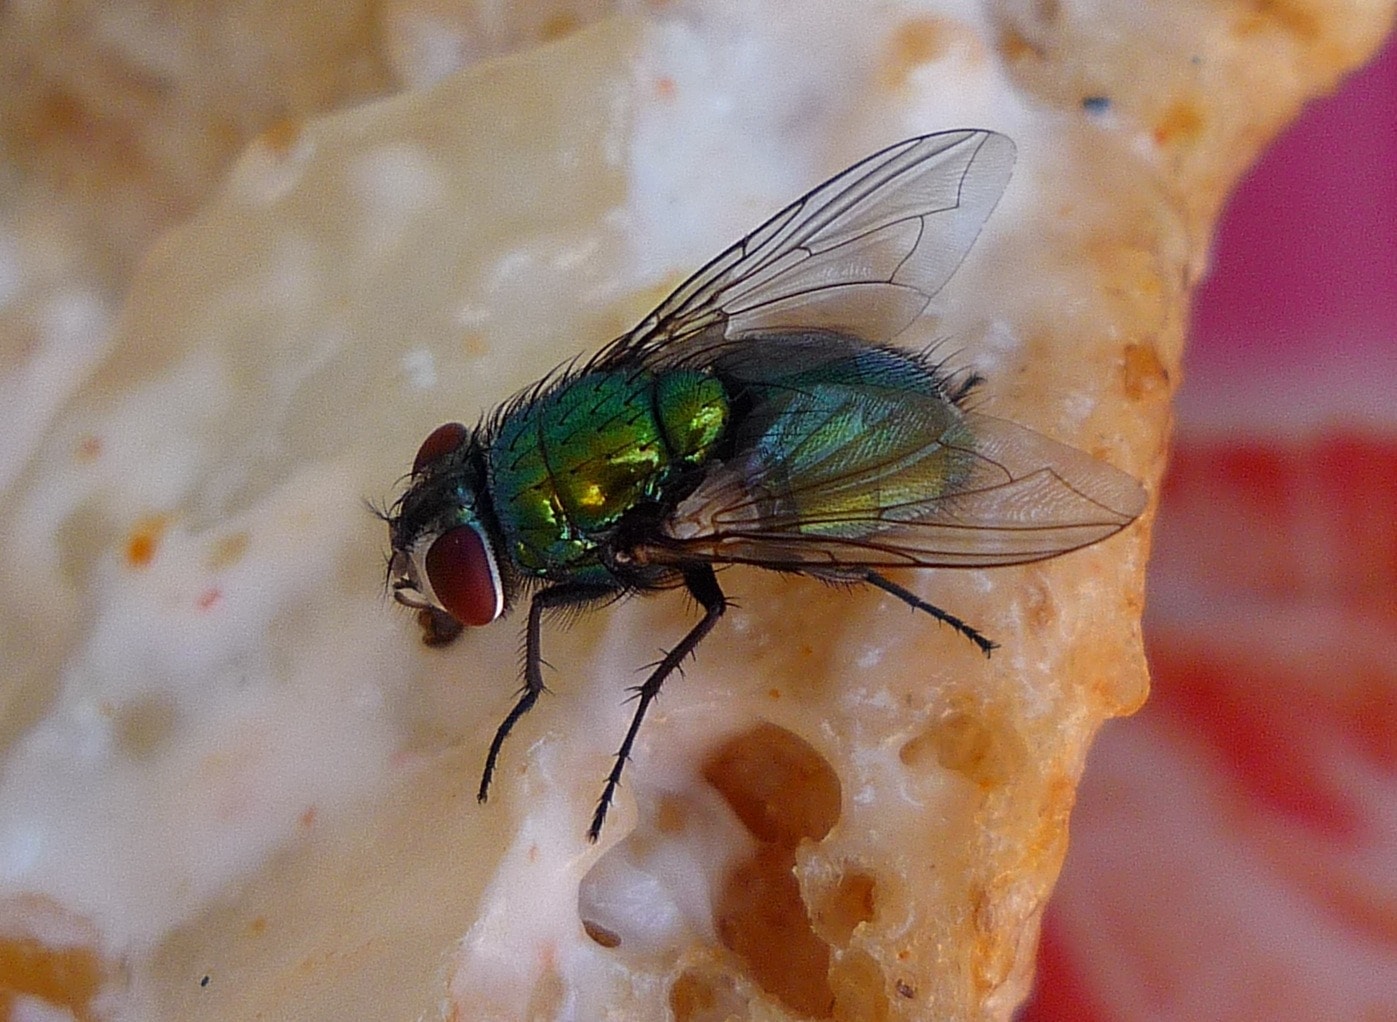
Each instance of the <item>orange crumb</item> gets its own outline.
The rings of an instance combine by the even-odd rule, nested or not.
[[[196,601],[196,605],[200,611],[207,611],[221,602],[222,596],[221,591],[216,587],[210,587],[201,594]]]
[[[880,83],[889,88],[899,88],[905,85],[907,78],[915,68],[931,61],[943,54],[947,48],[949,34],[945,25],[941,20],[929,17],[912,19],[899,26],[891,35],[878,76]]]
[[[772,687],[767,693],[769,698],[773,700],[778,700],[781,696],[781,691],[777,688]]]
[[[1193,143],[1203,131],[1203,117],[1197,105],[1190,100],[1179,100],[1171,105],[1156,124],[1153,133],[1156,143],[1163,146],[1179,143]]]
[[[151,515],[139,520],[131,531],[126,544],[126,558],[129,565],[138,569],[147,567],[155,557],[161,537],[168,525],[168,519],[162,515]]]
[[[655,90],[656,94],[659,99],[668,101],[673,99],[677,91],[676,84],[672,78],[668,76],[659,76],[655,82]]]
[[[267,919],[263,916],[256,916],[248,923],[248,931],[250,935],[258,936],[264,933],[267,929]]]
[[[30,938],[0,938],[0,1017],[11,1018],[15,997],[22,995],[34,998],[83,1022],[97,1018],[92,1005],[102,986],[104,970],[96,953],[83,946],[52,948]]]
[[[314,825],[318,812],[317,808],[313,805],[306,808],[300,815],[299,819],[300,825],[304,828],[309,828]]]
[[[1277,0],[1255,0],[1250,9],[1242,13],[1237,24],[1237,34],[1242,36],[1254,34],[1268,28],[1277,28],[1292,35],[1303,44],[1312,45],[1321,37],[1322,24],[1315,12],[1304,4]]]
[[[1124,386],[1127,396],[1132,400],[1137,401],[1148,395],[1156,393],[1167,387],[1169,382],[1169,374],[1152,345],[1133,343],[1124,346]]]
[[[1010,30],[1005,32],[1000,38],[1000,50],[1007,62],[1012,62],[1036,57],[1043,58],[1043,52],[1040,48],[1018,32]]]

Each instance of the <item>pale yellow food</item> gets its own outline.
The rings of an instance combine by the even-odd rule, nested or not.
[[[599,10],[571,8],[493,33],[523,48],[427,87],[317,121],[289,121],[257,140],[188,225],[159,239],[134,278],[107,357],[66,402],[14,406],[3,554],[5,759],[0,778],[0,984],[83,1017],[369,1019],[1007,1019],[1029,984],[1039,916],[1064,852],[1074,787],[1094,729],[1146,697],[1138,624],[1150,516],[1101,545],[1031,567],[898,576],[1002,644],[992,659],[887,597],[736,569],[722,576],[738,605],[653,709],[601,843],[583,839],[594,798],[628,718],[624,687],[694,619],[678,596],[632,601],[546,633],[552,693],[515,732],[489,805],[473,800],[483,752],[517,685],[518,617],[431,651],[381,595],[383,528],[359,502],[387,497],[430,427],[484,410],[554,365],[625,330],[687,273],[804,189],[882,145],[921,131],[987,126],[1015,138],[1016,176],[964,267],[903,343],[930,343],[987,377],[980,406],[1101,456],[1155,487],[1160,476],[1190,288],[1204,265],[1209,226],[1229,185],[1286,117],[1377,45],[1391,3],[1235,8],[1041,5],[745,6],[698,2],[565,31]],[[10,337],[17,372],[43,370],[40,357]]]

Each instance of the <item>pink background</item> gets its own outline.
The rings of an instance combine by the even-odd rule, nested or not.
[[[1163,487],[1145,632],[1155,681],[1151,701],[1136,717],[1108,724],[1092,755],[1073,822],[1071,851],[1045,925],[1037,992],[1020,1022],[1397,1020],[1397,45],[1390,42],[1379,59],[1305,114],[1274,146],[1232,199],[1214,249],[1214,270],[1198,297],[1170,475]]]

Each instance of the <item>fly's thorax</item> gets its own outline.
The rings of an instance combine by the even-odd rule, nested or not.
[[[710,374],[694,370],[672,370],[659,375],[654,384],[654,405],[661,428],[672,456],[675,460],[696,465],[707,459],[722,440],[729,425],[731,410],[726,391],[720,380]]]
[[[540,577],[571,578],[601,567],[603,547],[627,513],[665,503],[674,481],[708,457],[727,427],[728,406],[722,384],[706,373],[686,371],[656,374],[640,371],[613,370],[569,377],[534,401],[521,403],[498,423],[488,454],[489,488],[509,556],[520,571]]]

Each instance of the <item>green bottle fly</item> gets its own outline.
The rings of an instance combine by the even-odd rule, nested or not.
[[[582,365],[552,374],[471,428],[452,422],[433,430],[417,452],[407,489],[386,515],[392,549],[387,581],[397,601],[423,612],[439,640],[453,639],[463,625],[488,625],[528,595],[523,691],[490,743],[478,795],[484,802],[503,741],[543,691],[540,621],[548,610],[606,603],[628,595],[683,586],[704,610],[703,617],[662,659],[639,689],[636,709],[600,797],[588,834],[596,840],[647,709],[668,677],[713,628],[728,606],[714,567],[739,562],[838,582],[872,584],[957,630],[988,655],[995,645],[976,629],[884,576],[888,568],[1005,566],[1054,556],[1114,535],[1143,511],[1145,494],[1134,478],[1069,446],[964,407],[978,377],[949,374],[928,356],[889,345],[954,274],[1007,185],[1014,160],[1013,142],[990,131],[956,131],[907,139],[860,162],[798,200],[697,272],[636,327]]]

